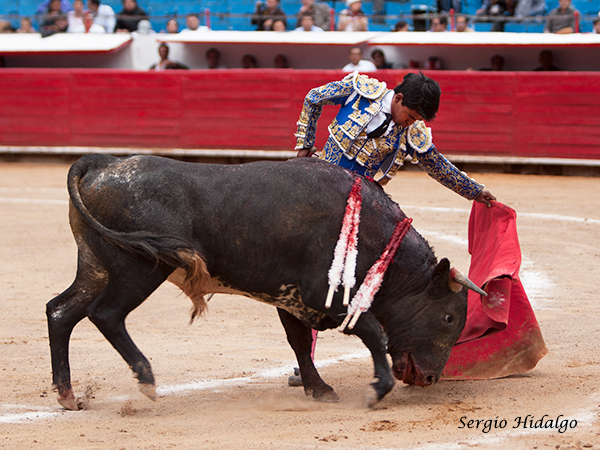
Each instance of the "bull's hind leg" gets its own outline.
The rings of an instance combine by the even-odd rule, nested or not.
[[[109,279],[105,289],[90,306],[87,312],[90,319],[129,365],[138,379],[140,391],[151,399],[155,401],[155,382],[150,363],[134,343],[127,331],[125,325],[125,319],[128,314],[139,305],[165,281],[172,270],[138,260],[125,263],[118,269],[109,269]]]
[[[285,329],[288,341],[296,355],[303,384],[306,395],[312,395],[315,399],[325,402],[336,402],[341,401],[339,397],[334,391],[332,387],[328,385],[323,381],[315,367],[311,357],[312,345],[312,330],[298,319],[283,309],[278,308],[279,317]]]
[[[53,384],[58,391],[58,402],[67,409],[78,410],[79,406],[72,389],[71,383],[69,357],[69,342],[72,331],[76,324],[86,316],[86,309],[105,287],[107,280],[107,274],[85,248],[79,248],[78,267],[76,278],[72,285],[65,291],[47,303],[46,310],[48,326],[53,376]]]

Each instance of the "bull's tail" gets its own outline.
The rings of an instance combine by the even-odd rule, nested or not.
[[[71,166],[68,174],[67,185],[70,198],[72,205],[89,226],[108,242],[115,247],[154,261],[158,267],[159,264],[168,266],[174,269],[181,268],[185,270],[185,278],[177,285],[192,299],[193,307],[191,313],[191,320],[205,312],[206,308],[206,301],[203,296],[209,293],[206,288],[206,284],[210,277],[206,264],[201,254],[189,243],[182,239],[173,236],[159,235],[141,231],[135,232],[119,232],[106,227],[95,218],[87,208],[81,197],[79,187],[82,178],[90,169],[106,167],[106,157],[99,155],[85,156]]]

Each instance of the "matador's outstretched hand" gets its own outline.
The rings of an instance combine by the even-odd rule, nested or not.
[[[474,200],[480,203],[482,203],[486,204],[486,206],[490,207],[491,205],[491,201],[496,201],[496,197],[489,191],[485,189],[484,188]]]

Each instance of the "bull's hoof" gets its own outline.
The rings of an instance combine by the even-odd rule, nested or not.
[[[370,408],[377,404],[380,400],[379,396],[375,388],[371,385],[369,385],[365,393],[364,401],[366,408]]]
[[[156,392],[156,388],[154,384],[143,383],[139,383],[138,387],[139,387],[140,392],[145,395],[150,399],[153,401],[157,401]]]
[[[317,397],[314,397],[317,401],[325,403],[337,403],[341,402],[341,398],[332,390],[332,391],[327,392]]]
[[[80,409],[79,404],[77,400],[74,395],[73,389],[71,389],[59,395],[57,398],[58,403],[67,410],[71,410],[76,411]]]

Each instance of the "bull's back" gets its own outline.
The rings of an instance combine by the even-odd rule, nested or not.
[[[325,274],[331,263],[332,252],[338,238],[347,200],[354,178],[345,169],[311,158],[304,158],[283,162],[260,162],[236,165],[220,165],[187,163],[159,157],[141,156],[117,158],[103,156],[80,162],[90,167],[81,178],[80,188],[81,198],[93,217],[109,229],[125,233],[146,232],[162,236],[173,236],[191,244],[206,260],[210,271],[232,281],[263,277],[267,283],[273,273],[278,273],[278,278],[292,281],[307,270]],[[361,255],[377,256],[386,243],[400,214],[399,208],[378,188],[366,181],[362,183],[364,197],[359,244]],[[363,265],[372,264],[374,258],[365,258]]]
[[[263,162],[235,165],[223,165],[188,163],[159,157],[143,156],[121,158],[93,155],[80,161],[90,167],[81,178],[79,189],[83,201],[90,213],[106,226],[121,231],[138,231],[140,227],[149,227],[157,232],[170,230],[177,222],[198,223],[209,221],[213,227],[248,227],[289,228],[310,220],[316,216],[317,220],[343,210],[353,179],[347,171],[317,160],[295,160],[284,162]]]

